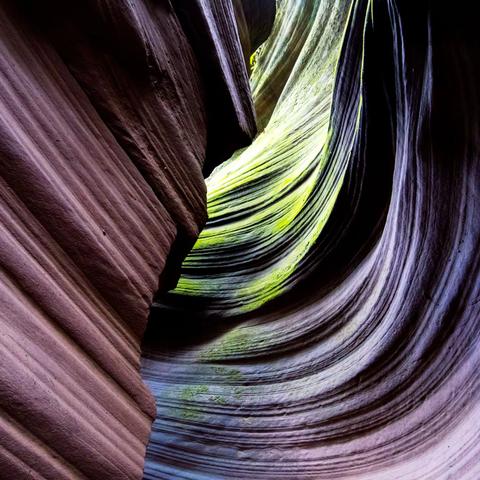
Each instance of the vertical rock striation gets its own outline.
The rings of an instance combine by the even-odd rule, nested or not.
[[[147,321],[150,303],[156,291],[175,285],[181,260],[193,244],[206,218],[203,166],[222,160],[220,154],[213,159],[206,156],[221,134],[208,118],[212,109],[222,115],[223,126],[235,148],[245,145],[255,133],[255,119],[245,69],[232,68],[244,63],[231,0],[214,3],[223,12],[222,21],[207,22],[195,46],[170,1],[89,1],[71,4],[52,0],[40,3],[25,1],[4,1],[0,6],[0,304],[0,478],[14,480],[26,478],[63,479],[133,479],[142,477],[145,448],[155,410],[153,399],[139,376],[140,343]],[[207,71],[228,72],[215,78],[226,105],[209,95]],[[201,58],[196,49],[208,49],[214,46],[217,54]],[[185,7],[193,16],[194,6]]]
[[[174,0],[173,4],[176,10],[200,62],[200,68],[205,79],[206,96],[209,100],[208,121],[210,128],[207,140],[207,158],[203,169],[207,175],[222,160],[228,158],[234,151],[248,143],[256,133],[256,126],[253,114],[253,106],[243,54],[245,48],[250,49],[250,45],[245,40],[241,44],[236,19],[236,13],[231,0],[222,2],[213,2],[202,0]],[[269,0],[266,4],[275,4]],[[231,122],[231,117],[237,121]]]

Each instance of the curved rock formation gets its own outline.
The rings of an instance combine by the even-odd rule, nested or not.
[[[442,2],[395,0],[87,0],[80,2],[5,0],[0,6],[0,479],[154,479],[477,480],[480,476],[480,194],[480,131],[479,127],[480,43],[472,6],[453,9]],[[140,348],[152,299],[156,298],[143,342],[142,374],[157,402],[140,379]]]
[[[156,305],[144,344],[143,374],[157,399],[157,414],[148,448],[145,475],[146,479],[400,479],[411,480],[476,479],[480,477],[480,376],[480,255],[480,162],[479,113],[480,48],[474,17],[469,8],[452,9],[440,2],[374,1],[281,1],[272,36],[257,54],[251,81],[262,130],[253,143],[215,171],[208,180],[209,222],[183,266],[179,286]]]
[[[133,479],[142,477],[145,447],[155,413],[154,401],[139,375],[140,344],[153,295],[176,284],[180,262],[193,244],[206,218],[205,186],[202,171],[205,165],[215,166],[225,150],[219,125],[209,120],[213,111],[222,117],[222,131],[228,134],[228,149],[246,145],[255,133],[255,117],[232,2],[227,0],[214,3],[218,10],[202,30],[203,37],[195,44],[179,18],[178,2],[141,0],[66,2],[50,0],[41,3],[11,0],[0,4],[0,267],[0,479]],[[213,77],[225,103],[220,105],[207,91]],[[216,54],[204,58],[195,49],[215,49]],[[197,14],[193,2],[186,6],[191,15]]]

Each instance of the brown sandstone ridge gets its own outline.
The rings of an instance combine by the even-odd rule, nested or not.
[[[243,53],[231,0],[196,2],[133,0],[103,0],[76,2],[10,0],[0,4],[0,288],[0,478],[16,480],[25,478],[66,479],[134,479],[142,477],[145,447],[155,413],[154,400],[139,376],[140,345],[153,295],[174,285],[180,262],[196,238],[206,218],[204,168],[210,169],[233,149],[250,142],[256,129]]]

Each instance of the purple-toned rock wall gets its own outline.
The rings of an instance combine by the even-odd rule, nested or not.
[[[207,180],[209,220],[183,265],[177,288],[156,301],[143,349],[142,373],[157,398],[157,414],[147,451],[145,479],[240,480],[476,480],[480,478],[480,46],[474,4],[400,0],[371,1],[313,0],[282,0],[271,36],[260,49],[251,77],[261,132],[251,145],[217,168]]]
[[[244,61],[231,0],[219,1],[209,24],[204,26],[201,42],[215,48],[218,55],[200,59],[171,2],[162,0],[47,2],[5,1],[0,5],[0,364],[0,479],[17,480],[29,478],[59,479],[137,479],[142,477],[145,448],[155,410],[153,398],[139,376],[140,345],[154,293],[175,285],[181,260],[192,246],[206,219],[204,166],[223,159],[207,159],[207,147],[222,135],[209,120],[210,110],[221,111],[223,124],[235,149],[248,143],[255,133],[255,120],[246,71],[237,67]],[[214,72],[229,70],[230,75],[215,74],[216,83],[235,110],[218,106],[208,93],[209,81],[202,69]]]

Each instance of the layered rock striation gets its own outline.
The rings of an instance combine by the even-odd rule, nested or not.
[[[251,80],[261,130],[252,145],[215,170],[207,181],[209,221],[183,266],[178,288],[157,301],[144,345],[143,375],[157,398],[157,415],[147,453],[145,479],[239,479],[472,480],[480,477],[479,445],[480,429],[480,323],[480,237],[479,42],[471,7],[453,9],[442,2],[298,1],[281,0],[271,38],[257,52]]]
[[[206,219],[206,191],[202,170],[226,158],[224,151],[246,145],[256,133],[255,117],[233,3],[229,0],[207,4],[206,21],[195,41],[184,22],[185,15],[195,18],[202,3],[140,0],[68,2],[49,0],[41,3],[25,1],[4,1],[0,6],[0,248],[0,479],[134,479],[142,477],[145,448],[155,410],[154,400],[139,376],[140,345],[153,295],[175,285],[181,261],[195,241]],[[224,102],[220,104],[210,90],[213,80]],[[229,142],[223,146],[222,130]]]
[[[441,2],[394,0],[268,0],[88,0],[80,2],[4,0],[0,12],[0,479],[236,479],[475,480],[480,478],[480,326],[480,157],[479,116],[480,44],[471,7],[453,9]]]

